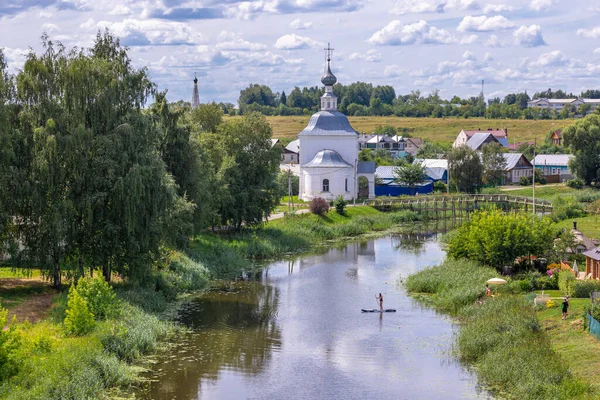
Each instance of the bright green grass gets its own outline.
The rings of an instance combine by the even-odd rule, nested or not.
[[[15,269],[8,267],[0,267],[0,279],[5,278],[36,278],[41,276],[40,270],[19,269]]]
[[[578,192],[578,190],[569,187],[565,185],[555,185],[549,186],[541,185],[536,187],[535,192],[536,198],[541,199],[552,200],[553,197],[558,194],[569,194]],[[518,189],[508,188],[505,190],[500,189],[501,193],[513,196],[533,197],[533,188],[529,186]]]
[[[461,360],[473,364],[482,382],[493,391],[503,398],[526,399],[580,399],[595,398],[596,393],[584,381],[578,380],[558,353],[554,352],[549,338],[541,328],[531,304],[520,295],[512,295],[505,292],[494,298],[484,298],[483,304],[476,304],[477,293],[482,293],[485,281],[496,273],[493,269],[480,266],[469,260],[447,260],[442,265],[424,270],[408,277],[406,286],[410,293],[418,295],[436,308],[458,316],[462,323],[457,338],[457,349]]]
[[[560,307],[542,310],[536,313],[551,342],[552,348],[567,362],[572,373],[580,380],[594,387],[596,392],[600,394],[600,341],[582,329],[582,317],[583,307],[589,304],[589,299],[571,299],[568,319],[562,320]]]
[[[596,215],[588,215],[588,216],[571,219],[567,219],[559,222],[556,224],[557,228],[563,229],[568,229],[568,230],[573,228],[573,221],[577,221],[577,229],[581,231],[585,236],[592,238],[600,239],[600,217]]]

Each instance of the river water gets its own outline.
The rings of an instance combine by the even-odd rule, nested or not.
[[[193,301],[181,311],[180,320],[191,329],[168,351],[160,355],[149,377],[153,380],[137,394],[140,399],[231,399],[486,399],[490,396],[477,388],[475,377],[451,356],[455,328],[447,318],[421,306],[406,295],[399,282],[410,274],[441,262],[445,255],[435,237],[391,236],[361,243],[349,243],[346,247],[330,249],[322,254],[305,256],[293,261],[275,262],[243,281],[228,282]],[[381,291],[385,308],[397,308],[397,313],[361,313],[361,308],[378,308],[375,296]]]

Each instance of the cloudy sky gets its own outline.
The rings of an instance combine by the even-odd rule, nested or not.
[[[596,0],[260,0],[256,1],[212,0],[0,0],[0,43],[14,72],[22,67],[28,49],[40,50],[40,36],[44,32],[68,46],[90,46],[97,31],[108,26],[131,50],[131,55],[137,66],[147,66],[159,89],[169,89],[169,100],[191,100],[193,75],[198,73],[201,102],[220,101],[236,102],[240,91],[250,83],[268,84],[275,91],[291,91],[294,86],[318,85],[325,59],[323,48],[330,41],[334,49],[335,72],[340,82],[346,84],[357,80],[394,86],[398,94],[418,90],[425,94],[439,88],[442,97],[478,95],[482,78],[486,81],[486,97],[501,96],[507,93],[526,90],[530,93],[550,88],[575,92],[600,86],[600,3]]]

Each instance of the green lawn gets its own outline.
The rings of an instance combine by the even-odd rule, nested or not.
[[[0,267],[0,279],[5,278],[35,278],[41,276],[41,271],[36,269],[32,270],[15,269],[8,267]],[[1,282],[0,285],[1,287]]]
[[[543,327],[547,332],[551,342],[552,348],[568,363],[573,374],[582,381],[592,385],[597,391],[600,390],[600,342],[594,337],[583,330],[582,310],[584,305],[589,304],[589,299],[570,299],[569,317],[565,320],[562,320],[560,307],[546,309],[537,313],[539,319]]]
[[[600,218],[596,215],[588,215],[590,216],[581,217],[573,219],[567,219],[559,222],[555,225],[559,228],[572,229],[573,225],[573,221],[577,221],[577,227],[582,233],[588,237],[593,238],[600,239]]]
[[[574,193],[578,191],[577,189],[574,189],[563,184],[561,185],[554,185],[548,186],[542,185],[536,186],[535,192],[536,198],[550,200],[557,194],[565,194]],[[517,189],[509,188],[499,189],[501,193],[509,195],[516,196],[533,197],[533,188],[530,186]]]
[[[312,214],[305,214],[301,217],[308,220],[307,222],[311,221],[315,222],[319,221],[326,224],[342,224],[351,222],[354,219],[360,216],[371,216],[381,214],[381,212],[369,206],[357,206],[355,207],[347,207],[345,210],[345,215],[341,215],[336,212],[334,207],[331,207],[327,214],[320,216]],[[287,223],[285,219],[277,219],[268,222],[265,227],[278,227]]]

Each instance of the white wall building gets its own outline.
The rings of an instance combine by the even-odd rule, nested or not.
[[[363,165],[359,166],[358,157],[358,132],[352,128],[346,116],[337,110],[337,98],[333,92],[333,86],[338,81],[331,71],[330,64],[330,53],[328,53],[327,70],[321,80],[325,87],[325,93],[321,98],[321,110],[312,116],[306,128],[298,134],[299,144],[300,178],[300,198],[306,202],[318,197],[332,201],[341,195],[348,201],[358,196],[358,176],[364,176],[369,182],[368,194],[370,198],[374,197],[374,167],[372,172]]]
[[[582,98],[564,99],[552,99],[540,98],[528,102],[528,108],[535,108],[548,109],[548,110],[560,112],[565,106],[570,105],[574,106],[577,109],[580,105],[589,104],[593,110],[600,104],[600,99],[586,99]]]

